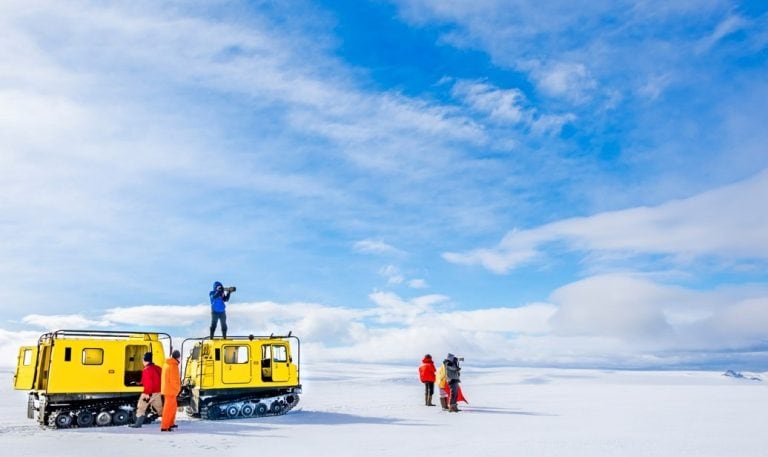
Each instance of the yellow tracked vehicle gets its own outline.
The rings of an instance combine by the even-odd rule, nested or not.
[[[182,382],[182,392],[179,399],[180,405],[185,404],[187,415],[213,420],[286,414],[298,404],[301,387],[299,374],[300,356],[300,340],[290,334],[286,336],[247,336],[222,339],[197,338],[184,340],[182,350],[191,345],[185,364]],[[295,344],[295,363],[293,348]]]
[[[129,331],[59,330],[41,335],[37,345],[20,348],[14,382],[15,389],[29,390],[27,416],[43,425],[57,428],[124,425],[134,420],[134,408],[143,389],[139,384],[143,368],[143,353],[152,352],[154,362],[162,367],[167,353],[173,349],[171,338],[167,333]],[[185,407],[188,415],[205,419],[243,418],[284,414],[298,405],[301,388],[299,375],[300,355],[300,340],[290,334],[286,336],[247,336],[224,339],[196,338],[183,340],[182,351],[188,350],[182,377],[182,390],[177,400],[180,407]]]
[[[134,408],[143,388],[139,385],[143,367],[142,358],[145,352],[151,352],[158,365],[162,366],[165,359],[165,346],[172,347],[169,334],[137,331],[105,331],[60,330],[44,334],[39,338],[37,346],[20,347],[13,387],[20,390],[29,390],[27,416],[45,425],[58,428],[118,425],[124,425],[133,420]]]

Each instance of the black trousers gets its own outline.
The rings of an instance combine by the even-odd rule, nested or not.
[[[458,395],[459,381],[455,380],[453,380],[449,382],[450,390],[450,397],[449,404],[454,405],[456,405],[458,400]]]
[[[227,331],[226,314],[225,312],[215,312],[211,311],[211,321],[210,332],[212,337],[217,327],[217,322],[220,321],[221,323],[222,335],[226,335]]]
[[[429,395],[433,395],[434,393],[434,382],[424,381],[425,389],[425,394]]]

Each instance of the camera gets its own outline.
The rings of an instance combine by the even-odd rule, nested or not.
[[[463,362],[464,361],[464,357],[457,357],[457,361]]]
[[[232,286],[233,287],[224,287],[223,290],[224,292],[231,293],[236,291],[236,287]]]

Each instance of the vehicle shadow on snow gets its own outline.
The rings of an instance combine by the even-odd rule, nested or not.
[[[547,416],[551,417],[558,416],[555,414],[534,412],[528,411],[524,411],[507,408],[480,407],[474,406],[467,406],[463,408],[460,407],[460,412],[471,413],[491,414],[512,415],[539,416]]]
[[[47,431],[53,431],[57,433],[100,433],[121,434],[138,436],[161,435],[171,438],[175,436],[184,435],[209,434],[230,435],[244,435],[273,430],[272,423],[258,422],[252,419],[244,419],[213,421],[193,419],[178,421],[178,428],[170,433],[160,432],[160,423],[156,421],[137,428],[133,428],[126,426],[94,427],[59,429],[55,430],[48,428],[42,430]]]
[[[387,417],[365,416],[343,413],[320,411],[312,411],[302,410],[292,414],[280,417],[281,423],[288,423],[298,425],[310,425],[314,424],[323,425],[340,425],[363,424],[398,425],[420,425],[403,419]]]

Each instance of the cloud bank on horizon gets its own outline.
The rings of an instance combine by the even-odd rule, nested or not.
[[[731,363],[766,364],[768,343],[768,133],[763,125],[768,109],[768,6],[737,1],[599,2],[576,6],[564,1],[488,1],[471,3],[440,0],[241,2],[67,2],[10,0],[0,6],[0,136],[0,235],[1,365],[12,365],[17,344],[33,342],[41,331],[59,328],[154,328],[182,337],[204,335],[208,318],[206,290],[215,279],[239,287],[230,309],[233,330],[244,334],[294,331],[315,360],[411,361],[425,352],[459,352],[481,363],[587,366],[718,366]]]

